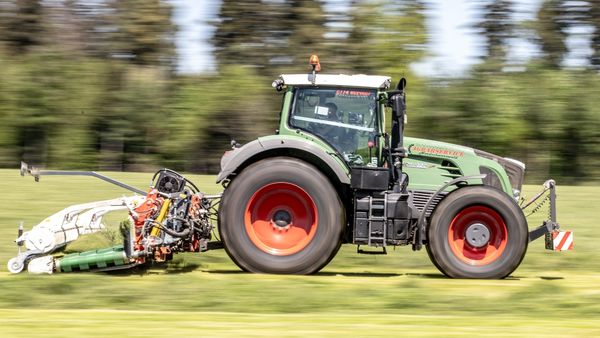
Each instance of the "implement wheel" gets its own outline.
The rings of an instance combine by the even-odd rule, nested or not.
[[[17,257],[14,257],[9,260],[7,264],[7,267],[10,273],[16,274],[22,272],[25,266],[25,262]]]
[[[344,222],[344,208],[335,189],[326,177],[318,169],[307,163],[293,158],[277,157],[263,160],[251,165],[243,170],[230,184],[224,192],[219,213],[219,231],[227,252],[234,262],[244,270],[253,272],[291,274],[308,274],[317,272],[333,257],[339,248]]]
[[[428,240],[427,251],[431,260],[442,273],[454,278],[503,278],[509,275],[518,267],[524,256],[528,242],[528,229],[524,215],[514,200],[503,192],[493,188],[484,186],[462,188],[450,194],[435,209],[428,231]]]

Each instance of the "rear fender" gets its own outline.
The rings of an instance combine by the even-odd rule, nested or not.
[[[267,137],[257,139],[239,148],[226,152],[221,161],[221,170],[217,177],[217,184],[240,172],[247,166],[257,161],[267,158],[277,156],[286,156],[298,158],[314,165],[322,171],[339,189],[339,184],[350,184],[350,171],[347,165],[333,149],[326,149],[300,137],[274,135]]]

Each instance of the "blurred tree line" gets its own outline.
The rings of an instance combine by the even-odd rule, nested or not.
[[[600,173],[600,4],[595,1],[543,0],[534,20],[515,20],[515,2],[504,0],[478,0],[481,15],[473,30],[487,38],[481,62],[462,77],[418,77],[409,66],[427,56],[428,33],[425,22],[430,3],[418,0],[351,0],[347,6],[327,6],[323,0],[222,0],[212,35],[217,72],[196,75],[180,74],[176,71],[177,54],[174,43],[178,29],[173,20],[173,3],[159,0],[0,0],[0,166],[15,168],[20,160],[57,168],[108,170],[151,170],[163,166],[194,172],[217,172],[219,160],[232,138],[243,143],[276,130],[281,97],[268,85],[279,73],[308,71],[308,55],[319,53],[325,73],[361,73],[403,76],[409,79],[409,135],[468,145],[527,162],[530,180],[553,176],[570,182],[597,180]],[[519,38],[540,49],[527,63],[515,64],[509,52]],[[565,62],[574,48],[591,49],[582,65],[575,67]],[[568,46],[573,35],[589,42],[589,46]]]

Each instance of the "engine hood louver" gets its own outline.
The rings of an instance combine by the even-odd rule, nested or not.
[[[437,166],[437,168],[443,170],[448,172],[441,175],[447,177],[454,179],[457,178],[464,176],[461,170],[453,163],[449,161],[446,160],[442,162],[442,164]]]

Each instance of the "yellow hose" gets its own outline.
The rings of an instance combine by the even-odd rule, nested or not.
[[[156,223],[162,224],[162,222],[166,216],[167,212],[168,212],[171,201],[170,199],[166,199],[161,208],[160,212],[158,216],[155,220]],[[159,236],[161,231],[159,226],[155,225],[152,229],[150,235],[153,236],[157,237]]]

